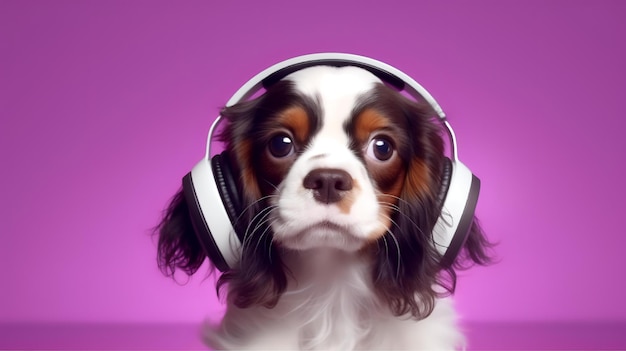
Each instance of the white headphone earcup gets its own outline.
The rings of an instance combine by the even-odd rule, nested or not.
[[[440,216],[433,230],[433,239],[435,247],[442,256],[442,263],[445,267],[451,265],[461,249],[469,234],[469,230],[472,225],[480,187],[480,180],[462,163],[458,160],[451,161],[451,174],[449,175],[448,188],[444,198]]]
[[[207,159],[202,159],[183,179],[183,189],[196,235],[212,263],[221,271],[225,271],[237,265],[240,255],[241,242],[236,235],[219,191],[212,167]]]

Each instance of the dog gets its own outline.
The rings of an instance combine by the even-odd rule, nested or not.
[[[456,270],[491,263],[490,243],[474,217],[460,253],[453,263],[443,263],[441,254],[433,244],[433,230],[442,210],[440,194],[445,157],[441,121],[435,120],[432,106],[408,98],[367,70],[359,67],[313,66],[291,73],[270,86],[258,97],[226,107],[220,113],[226,124],[220,136],[230,156],[229,164],[236,176],[240,200],[245,209],[232,225],[244,233],[240,263],[220,275],[217,285],[218,294],[225,299],[227,310],[220,324],[204,326],[204,338],[209,346],[216,349],[296,350],[342,350],[365,349],[450,350],[464,348],[465,340],[459,327],[451,298],[456,286]],[[181,189],[172,199],[157,229],[159,266],[166,275],[173,275],[178,268],[190,275],[198,270],[206,256],[194,232],[184,195]]]

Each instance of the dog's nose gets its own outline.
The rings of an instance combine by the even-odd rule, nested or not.
[[[343,170],[337,169],[328,169],[322,168],[320,169],[315,169],[308,173],[303,180],[303,184],[304,188],[312,190],[315,199],[319,202],[328,204],[338,202],[346,192],[352,189],[353,185],[352,179],[349,173]]]

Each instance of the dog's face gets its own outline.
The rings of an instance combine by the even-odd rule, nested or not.
[[[369,72],[356,68],[313,67],[287,77],[291,89],[312,107],[312,114],[297,103],[279,111],[267,120],[274,124],[268,131],[265,160],[255,172],[272,184],[270,202],[275,208],[271,215],[270,223],[276,242],[290,249],[303,250],[319,247],[329,247],[350,251],[356,251],[384,236],[389,231],[391,223],[391,209],[396,203],[401,190],[408,160],[401,159],[397,148],[408,148],[406,133],[381,107],[373,104],[380,81]],[[280,170],[280,173],[266,175],[266,170]]]
[[[440,212],[442,173],[445,159],[439,121],[433,119],[434,113],[428,105],[415,102],[386,86],[374,74],[359,68],[318,66],[297,71],[271,86],[261,97],[223,109],[221,116],[228,122],[221,136],[230,155],[232,169],[237,178],[244,210],[234,227],[245,234],[240,265],[222,276],[218,285],[228,284],[230,299],[240,307],[259,305],[271,306],[278,301],[287,284],[286,271],[282,258],[284,252],[327,248],[351,254],[367,256],[371,263],[371,279],[377,295],[388,304],[394,313],[423,317],[431,312],[437,293],[434,286],[440,284],[453,291],[455,275],[452,268],[440,266],[441,256],[434,247],[431,234]],[[159,244],[161,265],[168,270],[179,267],[192,274],[204,260],[187,219],[178,219],[176,213],[187,213],[179,197],[173,201],[168,214],[160,226],[161,239]],[[483,263],[488,260],[485,250],[488,244],[477,225],[473,225],[464,252],[474,262]],[[441,278],[441,272],[448,273],[450,285],[445,285]]]

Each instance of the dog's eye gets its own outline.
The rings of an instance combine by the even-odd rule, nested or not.
[[[380,161],[386,161],[390,159],[393,155],[394,151],[393,144],[387,139],[383,137],[374,137],[370,142],[367,149],[367,156],[374,158]]]
[[[294,146],[291,137],[285,134],[280,134],[271,138],[268,145],[269,150],[271,154],[275,157],[280,158],[288,156],[292,154],[294,150]]]

